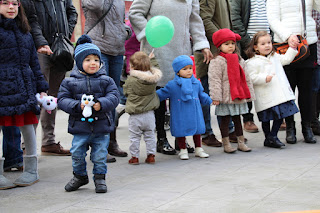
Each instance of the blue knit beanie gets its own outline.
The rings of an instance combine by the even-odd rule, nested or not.
[[[193,65],[193,61],[192,60],[189,56],[185,55],[181,55],[177,57],[173,60],[173,61],[172,65],[173,69],[175,72],[176,73],[177,73],[184,67],[188,65]]]
[[[100,65],[101,63],[101,53],[99,48],[94,44],[92,42],[91,38],[87,35],[83,35],[78,39],[75,50],[75,54],[74,59],[75,57],[76,64],[79,70],[84,71],[82,65],[85,58],[89,55],[96,55],[98,56],[100,60]]]

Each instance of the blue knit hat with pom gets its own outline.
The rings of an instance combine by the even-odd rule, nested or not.
[[[87,35],[82,35],[78,40],[76,44],[75,52],[75,56],[74,56],[76,63],[77,66],[79,70],[84,71],[82,65],[85,58],[89,55],[96,55],[98,56],[100,60],[100,65],[101,63],[101,53],[99,48],[94,44],[92,42],[91,38]]]
[[[188,65],[193,65],[193,61],[192,60],[189,56],[185,55],[181,55],[177,57],[173,60],[173,61],[172,65],[173,69],[175,72],[176,73],[177,73],[184,67]]]

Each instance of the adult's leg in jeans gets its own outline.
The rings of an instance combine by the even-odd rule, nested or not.
[[[101,54],[101,58],[105,64],[106,70],[107,75],[111,77],[114,81],[117,86],[117,87],[119,91],[120,85],[120,78],[122,70],[123,64],[123,56],[121,55],[117,56],[113,56],[105,54]],[[120,157],[126,157],[127,153],[120,149],[116,139],[116,126],[114,131],[110,133],[110,139],[108,151],[112,155]],[[113,120],[115,120],[115,110],[112,111]]]
[[[5,159],[4,164],[4,168],[5,170],[13,168],[18,168],[16,169],[21,170],[23,165],[23,152],[21,148],[21,134],[19,128],[14,126],[9,126],[11,127],[2,127],[3,135],[3,156]]]
[[[61,70],[59,70],[51,64],[49,56],[44,54],[38,53],[38,56],[41,69],[45,79],[49,84],[49,89],[47,94],[56,97],[58,93],[60,85],[65,76],[65,71]],[[54,131],[55,127],[56,109],[51,112],[51,114],[47,113],[45,109],[43,108],[42,107],[40,117],[42,129],[42,146],[45,146],[50,145],[55,143],[55,135]]]

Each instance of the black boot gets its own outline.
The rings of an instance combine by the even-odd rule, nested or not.
[[[188,142],[186,140],[186,146],[188,153],[194,153],[195,149],[191,146],[190,146]],[[180,148],[176,139],[175,140],[175,150],[180,151]]]
[[[265,146],[273,148],[282,148],[280,147],[285,146],[278,138],[270,135],[265,139],[264,143],[264,147]]]
[[[306,143],[312,143],[312,144],[316,143],[316,139],[313,134],[312,130],[310,126],[310,122],[301,121],[303,122],[301,122],[302,128],[302,133],[304,137]]]
[[[317,92],[313,92],[312,95],[312,116],[311,127],[314,135],[320,135],[320,127],[319,116],[318,107],[320,107],[320,106],[318,106],[320,97]]]
[[[95,188],[96,193],[106,193],[107,191],[107,186],[105,180],[105,174],[94,174],[94,178]]]
[[[295,122],[293,121],[287,121],[286,119],[286,139],[287,143],[291,144],[295,144],[297,142],[296,135]]]
[[[119,157],[127,157],[128,153],[120,149],[116,139],[116,128],[114,131],[110,133],[110,141],[108,149],[108,153],[111,155]]]
[[[74,175],[74,177],[69,181],[65,187],[65,190],[68,192],[74,191],[78,189],[80,187],[89,183],[89,180],[87,175],[85,176],[75,175],[77,174],[73,173]]]
[[[172,155],[176,154],[176,150],[172,148],[167,139],[168,138],[160,138],[159,140],[158,138],[157,145],[157,152],[162,153],[168,155]]]

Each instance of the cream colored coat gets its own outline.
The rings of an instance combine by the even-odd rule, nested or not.
[[[266,56],[257,55],[250,59],[246,61],[246,69],[249,74],[254,86],[254,91],[256,96],[256,100],[254,102],[256,112],[259,112],[288,101],[296,99],[295,97],[282,66],[290,64],[293,59],[298,52],[290,47],[285,55],[280,55],[276,53],[273,55]],[[270,82],[266,83],[266,79],[267,75],[275,75]]]
[[[239,104],[251,101],[255,99],[255,96],[252,83],[248,74],[245,67],[245,63],[243,59],[240,60],[240,64],[244,71],[245,71],[246,79],[247,84],[250,91],[251,97],[251,99],[241,99],[243,100],[236,99],[232,101],[230,90],[230,86],[228,77],[227,68],[227,62],[225,58],[221,56],[217,56],[217,57],[211,60],[209,65],[208,76],[208,80],[209,86],[210,96],[213,101],[218,101],[223,104]]]

